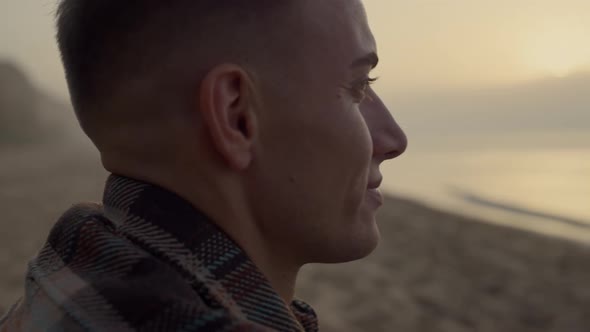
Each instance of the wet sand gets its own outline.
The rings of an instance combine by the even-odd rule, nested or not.
[[[442,332],[483,331],[530,332],[535,331],[590,332],[590,246],[494,225],[429,208],[418,203],[388,196],[378,216],[383,239],[377,250],[366,259],[348,264],[306,266],[302,271],[297,293],[314,307],[319,314],[321,331],[363,331]],[[0,312],[22,295],[24,273],[27,262],[43,244],[51,226],[63,211],[78,201],[99,201],[107,173],[102,169],[95,153],[88,149],[88,145],[74,143],[21,148],[0,147]]]

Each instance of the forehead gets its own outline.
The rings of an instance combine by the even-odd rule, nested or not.
[[[301,0],[304,31],[304,37],[313,49],[321,51],[324,55],[332,57],[331,61],[352,61],[357,58],[376,51],[376,42],[368,24],[367,16],[362,1],[358,0]]]

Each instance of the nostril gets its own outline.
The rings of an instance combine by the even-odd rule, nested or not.
[[[401,155],[405,150],[405,149],[403,150],[394,150],[386,154],[385,153],[384,160],[393,159]]]
[[[381,140],[375,140],[374,154],[378,159],[385,160],[396,158],[405,152],[407,148],[407,137],[403,131],[400,130],[393,135],[386,137],[382,137]]]

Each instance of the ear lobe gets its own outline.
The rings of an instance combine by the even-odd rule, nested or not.
[[[225,64],[213,68],[202,81],[199,97],[199,109],[215,149],[229,166],[236,170],[243,170],[249,166],[253,156],[252,148],[256,127],[256,119],[253,107],[252,97],[252,82],[245,71],[237,65]]]

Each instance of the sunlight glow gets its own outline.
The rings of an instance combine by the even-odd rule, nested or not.
[[[525,64],[533,70],[539,71],[541,74],[562,77],[567,75],[579,69],[590,65],[590,43],[588,39],[590,35],[590,27],[566,22],[547,22],[546,25],[541,27],[535,31],[529,33],[528,40],[524,47],[525,51],[523,53]]]

